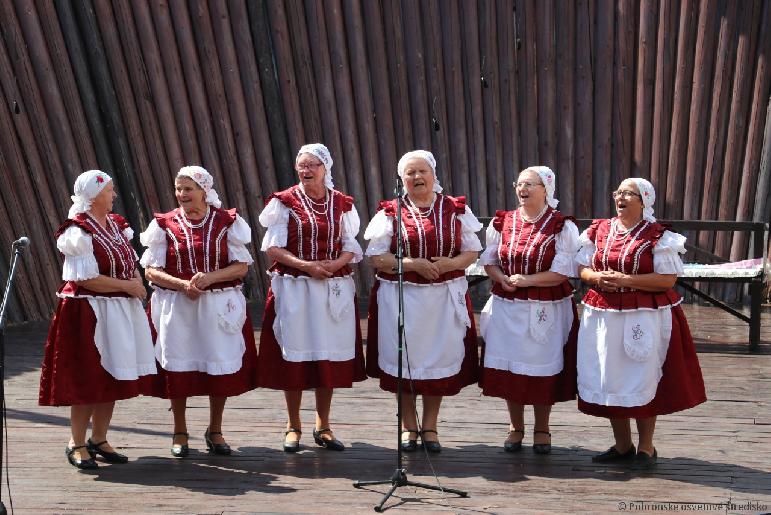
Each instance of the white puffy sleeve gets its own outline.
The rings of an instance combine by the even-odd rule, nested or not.
[[[577,266],[575,258],[578,251],[581,246],[579,239],[579,233],[575,224],[570,220],[565,220],[562,230],[556,237],[555,248],[556,246],[556,253],[549,271],[569,277],[577,277]]]
[[[57,240],[57,248],[64,256],[64,261],[62,275],[63,281],[79,281],[96,278],[100,275],[97,262],[93,250],[93,246],[92,237],[82,229],[76,226],[70,226],[61,234]]]
[[[475,251],[477,252],[482,250],[482,245],[476,233],[481,230],[483,226],[476,217],[467,205],[463,214],[458,217],[461,223],[461,251]]]
[[[501,239],[501,233],[495,229],[493,225],[494,219],[491,219],[486,231],[486,247],[480,256],[478,264],[482,266],[489,265],[501,265],[498,253],[498,249]]]
[[[266,233],[262,240],[261,251],[266,251],[272,247],[284,248],[287,244],[288,231],[289,209],[281,201],[274,197],[270,201],[263,210],[259,217],[260,224],[267,229]]]
[[[578,239],[579,240],[580,248],[575,256],[576,265],[591,267],[592,258],[596,250],[596,246],[592,240],[588,237],[587,230],[584,230],[580,235]]]
[[[236,219],[227,232],[227,236],[228,258],[229,262],[242,262],[251,265],[254,261],[246,245],[251,241],[251,229],[246,221],[240,215],[236,215]]]
[[[367,256],[375,256],[384,254],[390,251],[391,244],[393,233],[393,219],[385,214],[385,210],[379,210],[370,221],[364,233],[364,239],[370,241],[364,254]]]
[[[686,251],[685,247],[686,237],[680,234],[669,231],[665,231],[653,249],[653,265],[655,273],[664,274],[673,274],[682,275],[684,271],[682,261],[679,254],[684,254]]]
[[[354,205],[350,211],[343,213],[341,220],[342,252],[350,252],[355,254],[350,263],[357,263],[361,261],[363,257],[363,251],[356,238],[360,228],[360,218]]]
[[[141,266],[145,268],[151,267],[160,268],[164,268],[166,264],[166,257],[168,244],[165,231],[160,227],[154,218],[144,232],[140,233],[140,242],[146,248],[140,260]]]

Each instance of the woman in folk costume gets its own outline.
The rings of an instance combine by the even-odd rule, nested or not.
[[[251,240],[250,226],[232,209],[221,209],[221,203],[213,186],[213,177],[199,165],[182,167],[175,180],[175,195],[180,207],[167,213],[157,214],[139,239],[146,248],[141,260],[146,269],[145,275],[154,288],[148,311],[155,334],[155,354],[160,366],[158,381],[154,395],[170,399],[174,418],[174,431],[171,452],[174,457],[184,457],[189,453],[186,417],[186,401],[189,396],[208,395],[210,404],[209,425],[204,434],[207,450],[216,454],[230,455],[231,451],[222,434],[222,419],[227,397],[239,395],[256,387],[256,344],[242,289],[242,279],[253,260],[246,246]]]
[[[419,435],[425,449],[431,452],[441,452],[437,429],[439,411],[443,396],[455,395],[478,379],[478,361],[477,338],[464,269],[476,260],[481,244],[476,234],[482,226],[461,197],[444,196],[436,175],[436,162],[431,152],[416,150],[405,154],[399,161],[398,172],[406,188],[402,206],[404,291],[404,312],[406,351],[403,356],[403,406],[402,449],[408,452],[416,450]],[[380,209],[367,227],[364,238],[370,241],[366,252],[378,272],[370,299],[367,356],[367,372],[372,377],[379,377],[381,389],[397,392],[398,296],[396,249],[397,200],[380,202]],[[422,431],[418,426],[415,405],[416,394],[423,395]]]
[[[94,458],[98,454],[108,463],[125,463],[129,458],[119,453],[107,442],[107,432],[116,400],[126,399],[151,392],[151,376],[156,370],[150,331],[141,301],[147,294],[136,266],[137,256],[130,243],[134,233],[124,218],[111,212],[116,193],[110,176],[100,170],[91,170],[80,174],[75,183],[69,216],[56,233],[57,247],[64,257],[62,277],[65,282],[58,291],[59,302],[49,332],[44,351],[39,396],[39,405],[58,406],[71,406],[70,415],[72,437],[66,451],[69,463],[80,469],[93,469],[99,467]],[[92,437],[85,441],[89,420],[92,424]]]
[[[604,463],[629,463],[633,469],[646,469],[655,466],[657,458],[653,437],[657,416],[688,409],[705,401],[706,397],[702,375],[687,321],[680,305],[681,297],[672,289],[683,268],[679,254],[685,253],[685,237],[669,231],[653,217],[654,187],[644,178],[625,179],[613,193],[617,216],[610,219],[595,220],[580,236],[582,247],[577,256],[581,279],[592,287],[582,301],[584,306],[579,330],[577,359],[579,408],[583,413],[611,419],[615,442],[608,450],[593,457],[592,461]],[[636,421],[639,437],[637,449],[633,446],[630,423],[632,417]]]
[[[331,172],[333,163],[329,150],[323,144],[308,144],[299,149],[295,166],[299,179],[299,184],[271,196],[259,219],[267,231],[261,247],[274,263],[270,269],[271,286],[266,303],[260,342],[260,386],[284,391],[288,415],[283,449],[287,452],[298,452],[302,426],[300,411],[303,390],[315,389],[316,418],[313,436],[316,444],[330,450],[343,451],[345,445],[335,437],[330,424],[331,402],[334,388],[350,388],[354,382],[366,379],[354,284],[350,264],[362,260],[362,250],[355,238],[359,230],[360,221],[352,198],[334,189]]]
[[[508,453],[521,450],[524,434],[524,405],[533,405],[535,417],[533,451],[541,455],[551,452],[550,414],[553,403],[575,400],[576,390],[575,356],[578,321],[572,286],[567,279],[576,275],[575,255],[579,247],[578,230],[572,220],[555,209],[558,203],[554,196],[556,176],[548,167],[534,166],[522,171],[514,185],[519,205],[518,209],[511,211],[497,211],[487,230],[487,246],[480,259],[493,283],[492,294],[481,314],[480,325],[484,342],[480,384],[484,395],[506,398],[511,424],[504,448]]]

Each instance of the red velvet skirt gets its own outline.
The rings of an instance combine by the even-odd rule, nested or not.
[[[662,377],[659,382],[655,396],[649,403],[643,406],[629,407],[606,406],[585,402],[579,396],[578,403],[579,410],[590,415],[608,418],[645,418],[673,413],[694,407],[706,401],[705,387],[695,347],[684,312],[678,304],[671,308],[672,318],[672,331],[667,354],[662,371]]]
[[[275,298],[270,288],[267,297],[261,330],[259,352],[259,386],[272,389],[288,391],[318,388],[351,388],[354,382],[366,381],[366,375],[357,301],[354,296],[356,327],[355,358],[345,361],[333,361],[327,360],[292,362],[284,360],[281,349],[275,337],[273,326],[276,317],[275,306]]]
[[[426,380],[403,380],[402,387],[402,392],[434,396],[450,396],[458,394],[462,388],[477,382],[479,378],[479,359],[477,333],[469,295],[466,293],[466,303],[471,325],[467,330],[464,340],[465,353],[460,370],[457,374],[446,378]],[[382,371],[378,364],[378,317],[377,292],[380,282],[376,281],[371,292],[368,313],[368,332],[366,361],[367,365],[367,373],[370,377],[379,378],[381,390],[397,393],[398,379]]]
[[[154,375],[141,376],[135,380],[117,380],[101,366],[101,358],[94,341],[96,317],[87,299],[79,298],[61,298],[51,323],[45,347],[41,373],[39,396],[39,405],[64,406],[102,403],[131,398],[142,394],[151,395]]]
[[[563,368],[561,372],[552,376],[530,376],[497,369],[482,367],[479,385],[482,389],[483,395],[503,398],[522,405],[552,405],[558,402],[572,401],[576,398],[577,390],[577,339],[579,324],[575,302],[573,302],[574,320],[566,343],[563,348]],[[485,346],[483,342],[481,363],[484,364],[484,356]]]
[[[228,397],[240,395],[257,387],[257,352],[252,323],[247,311],[247,317],[242,329],[245,345],[245,349],[241,368],[236,373],[221,375],[213,375],[197,371],[175,372],[164,370],[156,360],[158,374],[154,376],[152,396],[168,399],[182,398],[202,395]],[[157,340],[157,333],[152,323],[150,303],[148,301],[147,313],[150,320],[153,342]]]

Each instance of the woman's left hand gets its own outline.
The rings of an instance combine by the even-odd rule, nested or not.
[[[509,280],[510,284],[519,288],[524,288],[530,286],[530,281],[527,275],[517,274],[509,276]]]
[[[614,289],[616,290],[627,286],[627,281],[629,278],[629,276],[620,272],[614,271],[602,271],[602,281],[607,288]]]
[[[437,266],[440,275],[454,270],[457,268],[452,258],[444,256],[437,256],[430,259]]]
[[[212,281],[207,273],[199,272],[192,277],[190,281],[193,285],[200,290],[204,290],[212,284]]]
[[[321,260],[323,261],[319,261],[319,263],[324,269],[333,274],[338,271],[341,267],[337,262],[336,260]]]

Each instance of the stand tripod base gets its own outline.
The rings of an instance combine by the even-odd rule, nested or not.
[[[382,499],[379,505],[375,506],[374,510],[377,512],[383,512],[383,506],[394,493],[397,488],[405,486],[411,486],[436,491],[451,493],[464,498],[468,497],[468,493],[463,491],[416,482],[408,480],[405,469],[396,469],[390,480],[366,481],[357,481],[352,484],[356,488],[360,488],[366,486],[391,484],[392,486]]]

